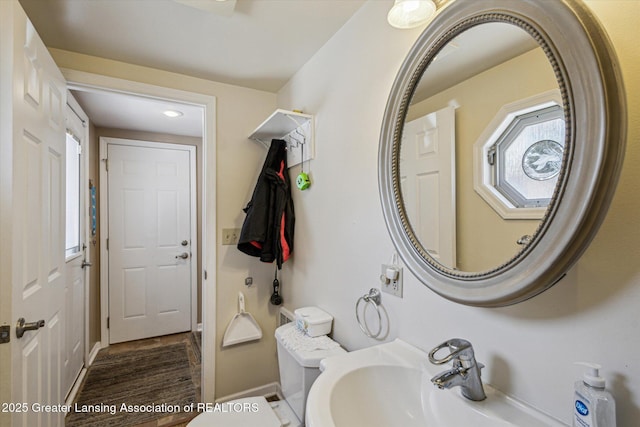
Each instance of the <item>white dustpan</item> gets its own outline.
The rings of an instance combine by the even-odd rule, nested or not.
[[[244,295],[239,291],[238,298],[239,311],[231,320],[224,334],[222,346],[224,347],[255,340],[261,339],[262,335],[262,330],[252,315],[245,311]]]

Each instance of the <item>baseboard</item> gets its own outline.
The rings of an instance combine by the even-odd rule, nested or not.
[[[87,367],[91,366],[97,356],[98,353],[101,348],[101,344],[100,342],[96,342],[91,350],[89,354],[88,360]]]
[[[83,367],[81,371],[73,385],[71,390],[68,395],[66,400],[65,403],[66,406],[71,406],[79,390],[85,376],[87,372],[87,367]]]
[[[70,405],[72,404],[78,392],[84,378],[87,372],[87,369],[91,366],[95,359],[98,353],[101,348],[100,342],[96,342],[90,352],[88,358],[87,364],[85,365],[76,379],[72,388],[67,397],[65,404]]]
[[[281,388],[279,384],[275,382],[247,390],[229,395],[216,399],[215,403],[221,403],[229,401],[248,397],[257,396],[266,396],[278,395],[282,400],[281,393]]]

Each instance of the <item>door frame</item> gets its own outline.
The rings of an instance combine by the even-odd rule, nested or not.
[[[197,200],[196,177],[196,146],[179,144],[109,137],[100,137],[99,143],[100,175],[100,227],[101,231],[100,236],[101,243],[100,248],[101,265],[100,278],[101,311],[102,317],[109,314],[109,293],[110,289],[109,276],[109,252],[106,244],[109,234],[109,218],[108,173],[103,160],[107,158],[108,144],[113,144],[134,147],[152,148],[180,150],[189,152],[190,178],[190,198],[189,202],[190,208],[190,233],[192,241],[190,245],[191,258],[190,281],[191,297],[190,301],[191,311],[191,331],[197,331],[197,261],[199,254],[197,249],[199,238],[197,231]],[[101,341],[109,343],[109,329],[102,331]]]
[[[79,90],[129,94],[157,99],[181,102],[202,107],[204,111],[203,130],[203,152],[201,157],[202,183],[202,229],[200,234],[202,250],[202,328],[202,363],[201,376],[202,398],[204,402],[213,402],[215,397],[216,287],[216,261],[217,257],[216,240],[216,201],[217,197],[216,176],[216,122],[217,100],[215,96],[154,85],[71,69],[60,68],[70,90]],[[109,342],[105,340],[106,318],[101,312],[101,346],[105,347]],[[206,271],[212,272],[209,276]]]
[[[69,109],[82,123],[82,135],[80,144],[82,152],[82,168],[80,180],[84,199],[81,208],[81,232],[83,236],[83,244],[85,247],[81,252],[84,261],[91,263],[94,253],[90,244],[90,215],[89,211],[90,201],[89,178],[89,161],[91,150],[89,127],[90,122],[88,117],[73,95],[67,87],[67,109],[65,114],[69,114]],[[73,397],[83,378],[90,363],[89,316],[90,316],[89,301],[90,265],[89,268],[83,268],[84,291],[83,330],[84,339],[83,358],[83,367],[75,379],[67,396],[69,398]],[[73,259],[65,258],[65,266]]]

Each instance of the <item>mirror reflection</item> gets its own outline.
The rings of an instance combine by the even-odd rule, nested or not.
[[[472,27],[448,42],[439,52],[420,78],[409,107],[402,133],[400,153],[400,177],[402,197],[411,228],[426,252],[445,267],[469,273],[490,271],[509,261],[532,240],[552,196],[561,167],[564,144],[564,116],[558,84],[551,65],[543,51],[528,33],[513,24],[493,22]]]

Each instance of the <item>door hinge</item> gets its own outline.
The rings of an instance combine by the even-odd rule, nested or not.
[[[207,270],[204,270],[203,272],[204,280],[207,280]]]
[[[109,250],[109,238],[106,238],[106,250]]]
[[[107,329],[111,328],[110,327],[110,317],[107,317],[106,321],[107,325]]]
[[[105,159],[101,159],[105,162],[105,169],[108,173],[109,168],[108,165],[108,158],[103,158]]]

